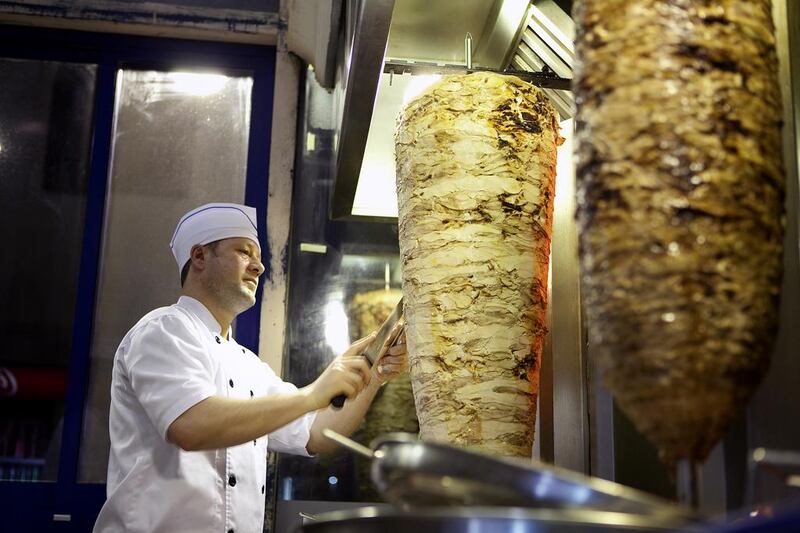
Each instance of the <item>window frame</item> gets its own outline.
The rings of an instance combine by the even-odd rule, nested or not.
[[[245,191],[245,203],[256,208],[261,227],[259,236],[266,279],[270,277],[270,251],[266,237],[268,179],[276,50],[274,46],[183,40],[0,25],[0,58],[90,63],[97,66],[91,154],[77,294],[70,354],[58,477],[56,482],[38,482],[0,481],[0,500],[16,511],[5,518],[5,526],[13,530],[48,531],[56,521],[70,522],[59,525],[59,530],[90,531],[105,499],[105,484],[78,483],[79,454],[85,405],[87,400],[89,370],[98,279],[108,189],[117,69],[131,67],[164,70],[179,68],[204,68],[225,70],[248,71],[253,77]],[[258,286],[256,305],[238,317],[236,325],[237,341],[258,354],[263,283]]]

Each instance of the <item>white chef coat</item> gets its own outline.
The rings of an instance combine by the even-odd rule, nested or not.
[[[95,525],[94,532],[215,532],[255,533],[263,530],[267,449],[307,456],[306,446],[316,413],[309,413],[269,435],[235,447],[210,451],[187,452],[166,440],[168,426],[182,413],[202,400],[214,395],[243,399],[298,390],[295,386],[279,379],[268,365],[234,340],[221,337],[219,325],[205,306],[195,299],[184,296],[173,306],[158,309],[145,316],[127,333],[116,352],[113,369],[109,426],[111,441],[107,483],[107,499]]]

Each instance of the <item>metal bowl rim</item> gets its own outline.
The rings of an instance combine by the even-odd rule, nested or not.
[[[611,526],[643,527],[668,530],[685,527],[689,524],[672,515],[645,515],[584,509],[536,509],[512,507],[457,507],[414,509],[413,513],[407,513],[400,510],[374,507],[361,507],[361,508],[333,511],[315,515],[315,520],[305,526],[355,521],[361,522],[391,520],[412,521],[422,519],[478,519],[529,520],[544,523],[562,523]]]

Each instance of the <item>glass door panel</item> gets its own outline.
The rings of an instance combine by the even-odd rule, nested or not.
[[[152,309],[174,303],[180,292],[179,272],[169,248],[169,242],[178,219],[188,210],[207,202],[244,202],[251,106],[252,75],[168,71],[118,70],[112,146],[112,156],[91,354],[88,396],[84,416],[79,468],[79,482],[105,482],[109,447],[108,422],[110,381],[114,354],[123,336],[141,317]]]
[[[57,477],[65,398],[73,329],[88,183],[97,66],[85,64],[0,58],[0,228],[3,259],[0,263],[0,336],[3,346],[0,352],[0,481],[55,481]]]

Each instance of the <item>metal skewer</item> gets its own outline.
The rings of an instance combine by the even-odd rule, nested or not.
[[[695,461],[690,459],[680,459],[676,466],[676,476],[677,494],[679,503],[694,510],[699,509],[699,497],[702,486],[701,465]]]
[[[344,448],[352,452],[370,459],[383,457],[383,453],[380,451],[374,451],[367,447],[332,430],[326,427],[322,432],[323,436],[332,440]]]
[[[465,38],[464,44],[465,48],[465,64],[467,69],[470,70],[472,69],[472,49],[473,39],[471,33],[467,32]]]

